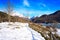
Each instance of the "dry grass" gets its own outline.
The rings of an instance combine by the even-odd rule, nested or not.
[[[35,23],[30,22],[29,24],[30,28],[31,28],[40,33],[42,36],[43,38],[44,36],[45,40],[52,40],[51,37],[52,34],[51,33],[49,30],[51,29],[47,28],[46,28],[42,26]],[[54,34],[52,35],[58,40],[60,40],[60,37],[58,35]],[[48,34],[49,37],[47,37]],[[54,40],[54,38],[52,39]]]
[[[43,27],[44,26],[39,25],[35,23],[29,23],[30,28],[34,29],[35,31],[42,32],[48,31],[48,29]]]

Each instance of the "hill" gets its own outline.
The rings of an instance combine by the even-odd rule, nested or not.
[[[26,18],[17,16],[12,16],[10,15],[11,22],[30,22],[30,20]],[[8,22],[9,19],[8,15],[9,16],[7,13],[3,12],[0,11],[0,22]]]
[[[51,23],[57,23],[55,22],[60,23],[60,10],[57,11],[51,14],[47,15],[46,14],[39,17],[37,17],[30,19],[33,21],[31,22],[40,23],[46,23],[44,22]]]

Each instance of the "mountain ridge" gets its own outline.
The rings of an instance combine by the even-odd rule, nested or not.
[[[59,19],[60,21],[60,10],[57,11],[51,14],[47,15],[46,14],[39,17],[32,18],[32,22],[39,23],[46,23],[44,22],[51,23],[56,23],[56,22],[60,23]]]

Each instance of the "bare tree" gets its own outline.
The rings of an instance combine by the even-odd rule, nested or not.
[[[11,14],[13,10],[13,6],[11,4],[10,0],[8,0],[7,3],[7,8],[8,18],[9,24],[11,22],[11,18],[10,14]]]

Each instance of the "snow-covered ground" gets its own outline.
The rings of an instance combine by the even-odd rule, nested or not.
[[[10,22],[10,24],[7,22],[2,22],[4,23],[0,23],[0,40],[45,40],[41,35],[41,34],[35,31],[28,26],[30,24],[26,23],[22,23],[16,22],[14,23]]]
[[[56,33],[60,36],[60,28],[59,30],[58,28]]]

